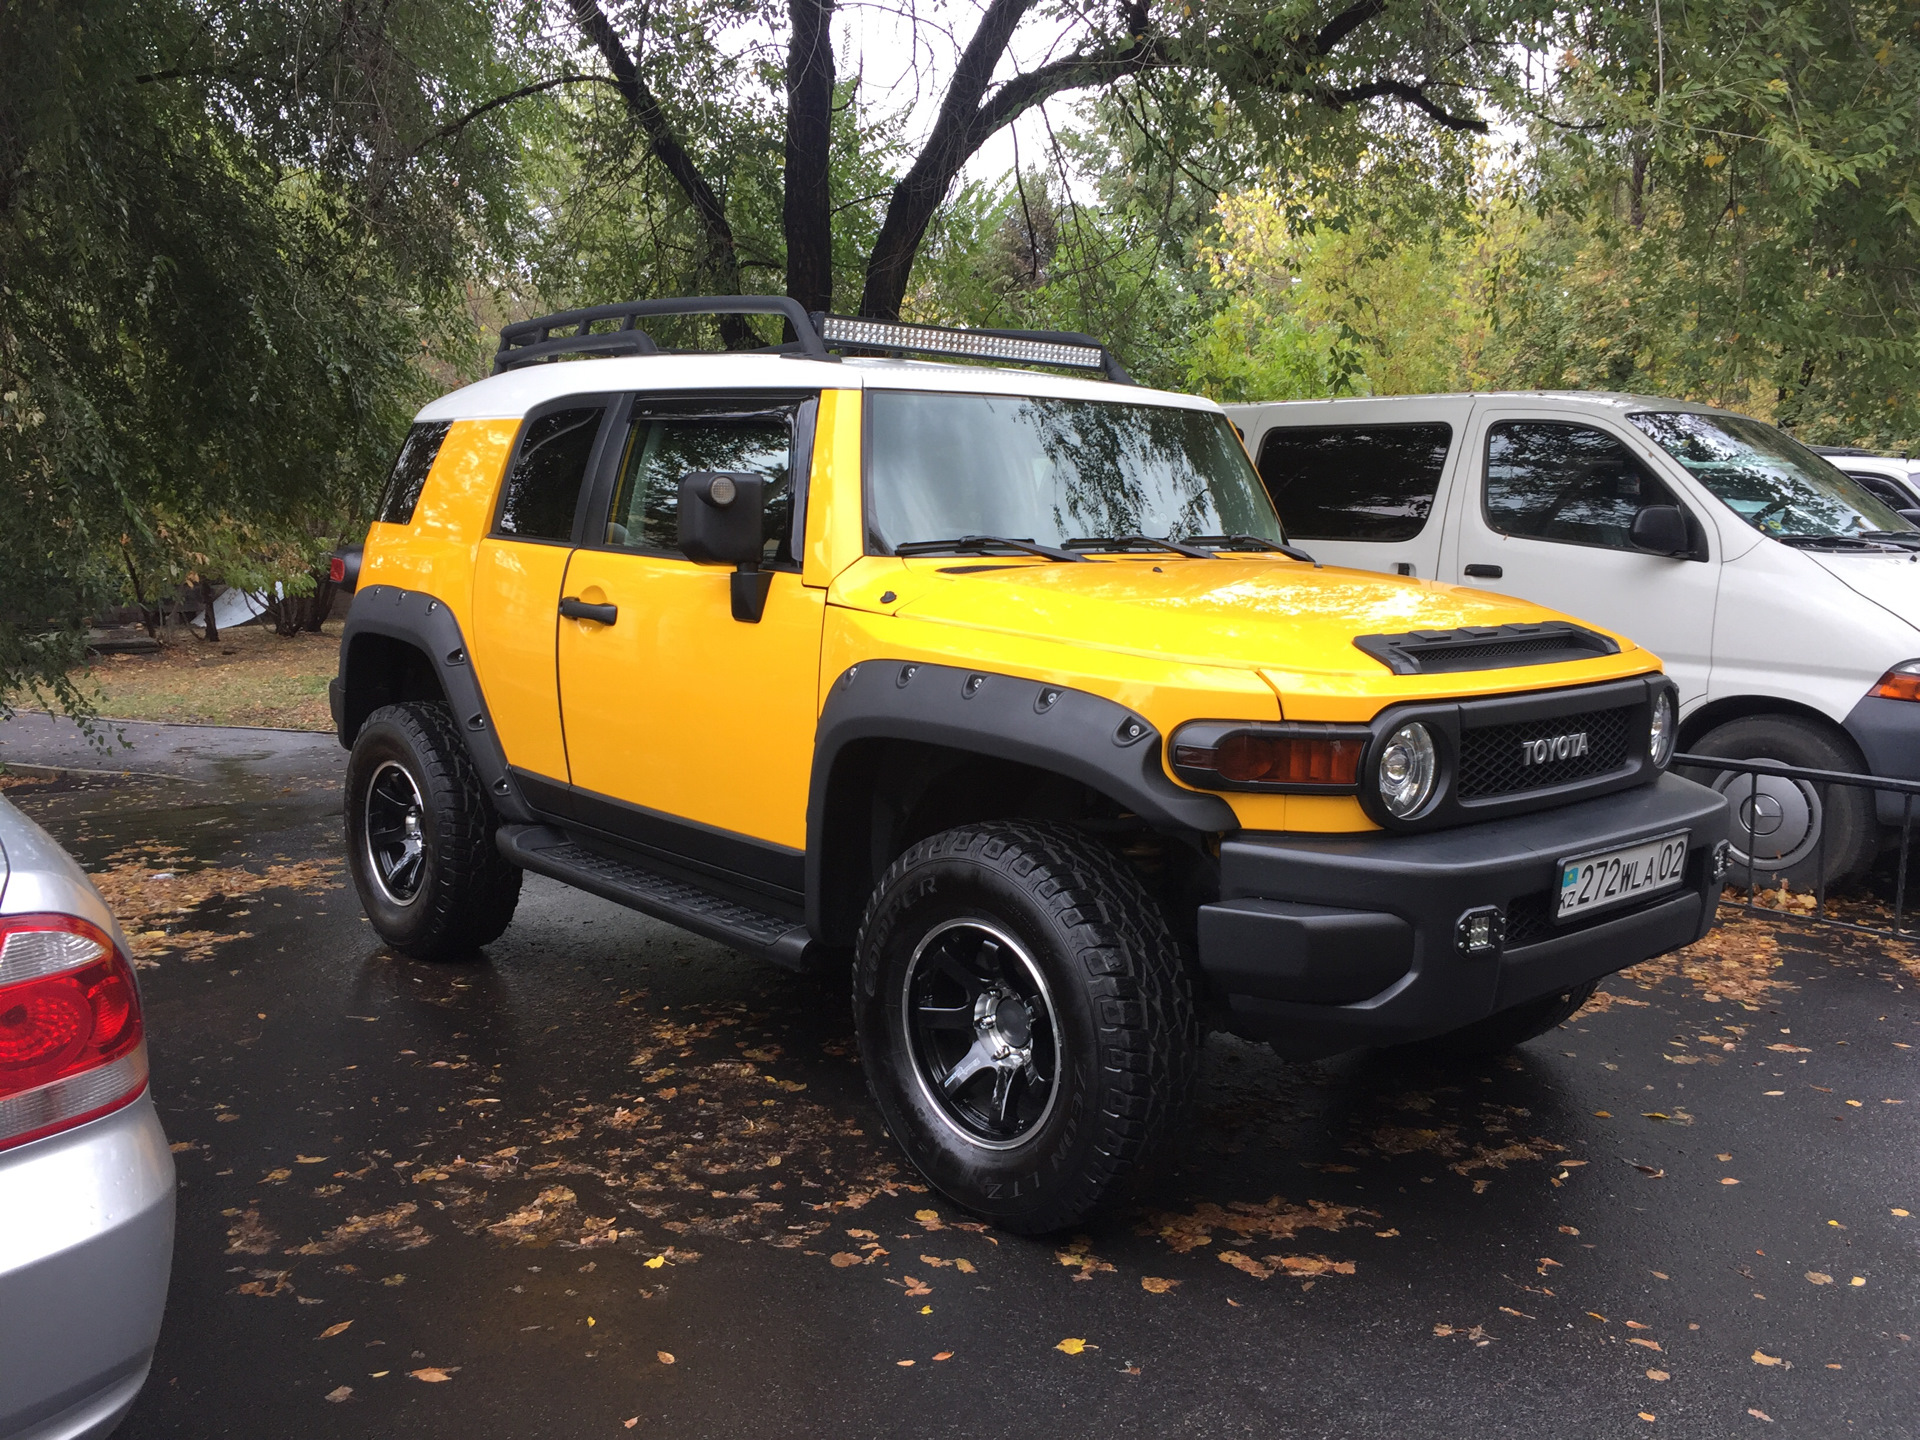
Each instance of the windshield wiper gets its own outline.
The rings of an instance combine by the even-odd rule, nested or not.
[[[997,548],[1035,555],[1055,561],[1089,563],[1089,557],[1060,548],[1042,545],[1028,540],[994,536],[973,535],[950,540],[908,542],[896,545],[893,552],[897,556],[965,552],[969,551],[982,552]]]
[[[1253,549],[1274,552],[1320,567],[1320,562],[1307,552],[1291,545],[1271,541],[1261,537],[1249,535],[1194,535],[1186,537],[1187,542],[1196,545],[1207,545],[1219,550]]]
[[[1155,549],[1179,554],[1190,558],[1207,559],[1215,558],[1212,551],[1169,539],[1162,539],[1135,534],[1110,537],[1080,537],[1064,542],[1069,549],[1091,549],[1124,551],[1142,549]]]
[[[1779,535],[1774,537],[1780,542],[1794,548],[1836,548],[1898,553],[1908,547],[1900,544],[1891,544],[1880,538],[1869,538],[1868,534],[1843,535],[1830,534],[1826,535]],[[1869,532],[1873,536],[1903,535],[1910,532]]]

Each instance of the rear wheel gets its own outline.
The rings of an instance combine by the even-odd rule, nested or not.
[[[1415,1058],[1439,1061],[1459,1061],[1485,1058],[1502,1054],[1561,1025],[1581,1009],[1594,994],[1598,981],[1592,981],[1565,991],[1545,995],[1498,1012],[1468,1026],[1428,1040],[1396,1048],[1397,1052]]]
[[[521,871],[499,854],[493,838],[498,822],[448,712],[440,705],[412,702],[378,708],[358,730],[349,761],[346,788],[346,822],[349,869],[371,924],[389,947],[415,958],[437,960],[463,957],[498,937],[510,922],[520,893]]]
[[[869,1087],[894,1137],[926,1178],[949,1199],[1011,1231],[1039,1234],[1071,1226],[1091,1211],[1165,1136],[1191,1090],[1200,1039],[1188,968],[1157,904],[1119,857],[1066,827],[1024,822],[986,822],[952,829],[914,846],[889,868],[870,901],[856,948],[854,1010]]]
[[[1874,859],[1879,838],[1872,791],[1698,767],[1690,775],[1727,795],[1730,804],[1731,882],[1746,885],[1751,861],[1753,882],[1758,886],[1788,885],[1805,890],[1864,872]],[[1849,743],[1824,727],[1796,716],[1765,715],[1743,718],[1716,727],[1691,748],[1694,753],[1746,760],[1765,760],[1790,766],[1857,773],[1865,767]]]

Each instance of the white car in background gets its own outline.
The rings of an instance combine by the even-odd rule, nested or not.
[[[1775,427],[1708,406],[1633,395],[1538,392],[1351,399],[1228,406],[1276,503],[1288,537],[1326,563],[1432,579],[1516,595],[1598,623],[1654,650],[1681,691],[1683,751],[1920,781],[1920,526]],[[1863,871],[1906,814],[1904,797],[1854,788],[1748,776],[1729,771],[1706,777],[1734,799],[1735,875],[1752,859],[1758,878],[1805,885]]]
[[[1920,529],[1920,463],[1904,457],[1879,456],[1857,448],[1813,446],[1809,447],[1851,478],[1865,487],[1908,521]]]
[[[145,1381],[158,1335],[170,1276],[175,1209],[175,1165],[148,1089],[148,1065],[139,992],[124,938],[95,886],[55,841],[0,797],[0,1440],[89,1440],[109,1434],[127,1414]]]

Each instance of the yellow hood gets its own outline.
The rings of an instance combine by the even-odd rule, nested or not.
[[[1356,636],[1563,618],[1539,605],[1471,589],[1262,556],[1225,555],[1212,559],[1129,557],[1079,564],[953,556],[865,562],[835,587],[841,602],[910,618],[1194,664],[1257,670],[1283,695],[1350,695],[1358,686],[1374,699],[1512,691],[1602,679],[1659,668],[1657,660],[1617,634],[1622,654],[1557,664],[1449,674],[1399,676],[1352,644]]]

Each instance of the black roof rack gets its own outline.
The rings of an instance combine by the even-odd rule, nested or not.
[[[1133,384],[1132,378],[1102,343],[1078,332],[934,327],[806,312],[794,299],[778,296],[713,296],[636,301],[567,311],[503,326],[493,368],[495,374],[568,355],[641,355],[662,353],[659,345],[636,322],[650,317],[773,314],[785,320],[796,340],[746,353],[788,354],[821,360],[836,358],[829,351],[934,354],[1099,371],[1111,382]],[[610,321],[620,322],[614,329],[594,329]]]

